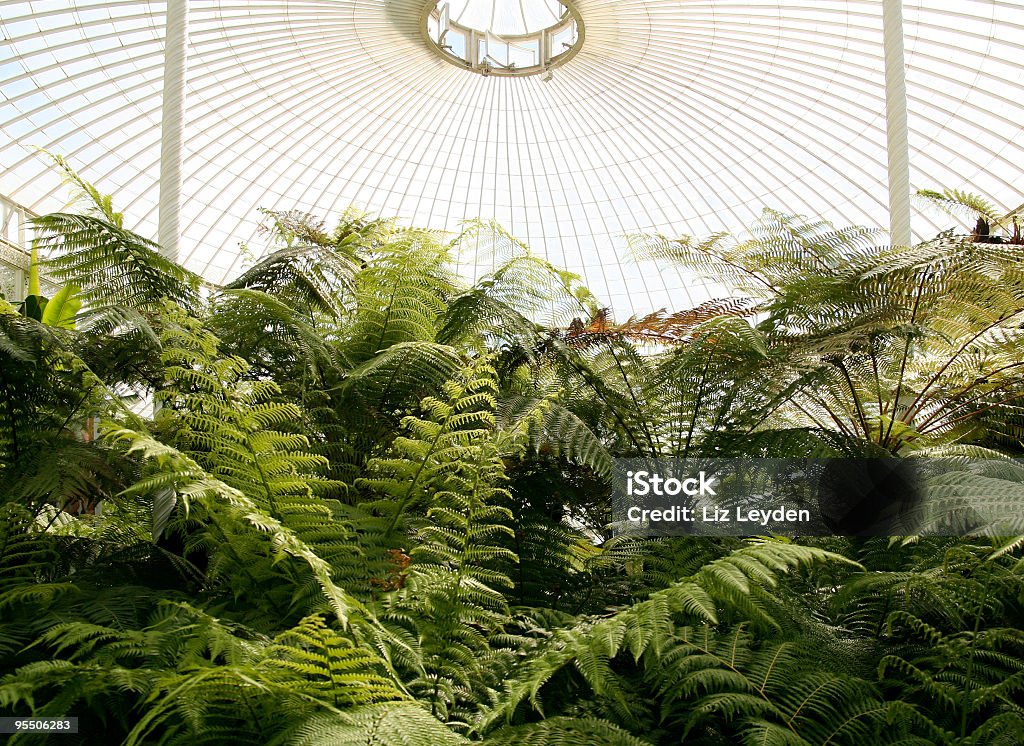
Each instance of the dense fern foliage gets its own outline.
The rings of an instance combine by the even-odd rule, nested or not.
[[[0,716],[77,716],[79,743],[172,744],[771,744],[1018,744],[1024,742],[1024,542],[989,528],[983,516],[1022,504],[1021,407],[1024,394],[1024,267],[1013,244],[951,234],[901,250],[876,247],[871,234],[769,212],[745,239],[636,237],[636,251],[734,282],[743,296],[617,321],[570,275],[537,258],[494,225],[476,223],[455,239],[348,212],[334,231],[298,213],[266,213],[266,226],[280,246],[225,287],[206,287],[129,229],[106,198],[59,160],[84,209],[38,218],[36,250],[63,294],[0,308]],[[637,539],[610,535],[610,480],[614,457],[955,456],[961,465],[934,483],[935,504],[974,511],[974,534],[965,538],[885,537]],[[471,286],[459,280],[458,260],[464,244],[489,249],[494,270]],[[989,209],[970,195],[933,192],[923,196],[946,205]]]

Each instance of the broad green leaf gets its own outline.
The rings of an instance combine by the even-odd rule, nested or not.
[[[42,313],[41,322],[47,325],[71,330],[75,329],[75,318],[83,303],[78,295],[79,287],[73,284],[69,284],[61,289],[45,306]]]

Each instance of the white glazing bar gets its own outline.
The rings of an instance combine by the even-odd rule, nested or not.
[[[889,203],[890,215],[890,236],[892,244],[907,246],[912,242],[910,218],[910,185],[907,104],[902,4],[902,0],[883,0],[883,15],[886,103]]]
[[[160,154],[160,179],[158,239],[164,255],[176,261],[179,257],[181,192],[182,182],[182,160],[188,37],[188,0],[167,0],[166,33],[165,37]]]

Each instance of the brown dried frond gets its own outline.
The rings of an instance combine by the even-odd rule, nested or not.
[[[578,349],[611,340],[624,340],[662,344],[675,344],[692,340],[695,327],[714,318],[724,316],[749,317],[755,312],[751,302],[745,299],[729,298],[707,301],[693,308],[669,314],[664,309],[642,316],[633,316],[621,324],[613,324],[608,308],[601,309],[586,323],[576,318],[565,331],[564,340]]]

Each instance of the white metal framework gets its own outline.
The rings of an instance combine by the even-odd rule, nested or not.
[[[23,248],[28,245],[27,222],[31,215],[21,206],[0,197],[0,295],[8,301],[13,302],[23,300],[26,294],[30,264],[30,253]]]
[[[353,204],[418,225],[454,230],[468,217],[494,218],[548,259],[582,274],[619,314],[687,305],[711,292],[674,270],[636,264],[627,257],[623,235],[636,231],[702,234],[743,227],[766,207],[890,229],[890,169],[883,22],[883,0],[572,0],[587,33],[575,56],[549,75],[523,77],[473,74],[440,58],[424,36],[424,0],[188,0],[187,105],[182,119],[180,258],[215,282],[237,273],[251,254],[263,250],[257,208],[302,209],[327,217]],[[37,212],[59,208],[66,195],[58,177],[30,145],[64,154],[125,209],[127,223],[157,237],[165,54],[165,5],[137,0],[0,0],[0,193]],[[1007,210],[1024,201],[1024,75],[1024,0],[906,0],[902,2],[909,186],[962,188],[982,193]],[[913,209],[912,241],[949,226],[949,219]],[[479,274],[489,270],[489,257],[465,257]]]
[[[570,3],[553,0],[521,0],[499,4],[493,0],[464,0],[454,2],[443,0],[437,3],[429,2],[425,9],[424,31],[429,44],[443,58],[459,67],[486,75],[522,76],[547,73],[571,59],[582,45],[585,35],[583,21]]]
[[[160,181],[160,197],[158,223],[158,237],[163,254],[177,261],[181,236],[180,218],[183,158],[182,153],[185,135],[184,128],[186,113],[186,78],[188,45],[187,0],[167,0],[164,70],[162,93]]]
[[[910,205],[910,178],[907,100],[903,27],[902,0],[883,0],[883,36],[885,67],[888,177],[890,222],[890,235],[893,245],[908,246],[912,241]]]

